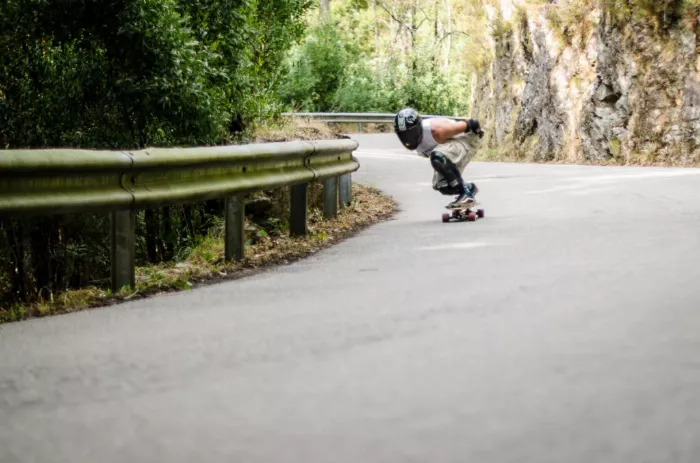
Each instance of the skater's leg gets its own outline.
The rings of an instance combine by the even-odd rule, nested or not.
[[[476,192],[476,186],[471,183],[465,183],[459,170],[456,164],[449,159],[442,151],[433,151],[430,156],[431,165],[442,177],[444,182],[446,183],[446,187],[441,188],[442,191],[448,190],[456,191],[458,197],[447,207],[464,206],[474,202],[474,195]]]
[[[456,188],[459,194],[464,194],[466,191],[462,177],[456,165],[443,153],[439,151],[433,151],[430,155],[430,161],[432,166],[443,178],[449,187]]]
[[[474,201],[474,197],[477,193],[478,189],[475,184],[465,182],[462,174],[471,160],[475,155],[478,150],[481,141],[479,137],[473,134],[468,134],[465,136],[455,138],[435,148],[435,150],[441,153],[455,166],[463,185],[465,194],[461,195],[452,203],[448,207],[456,206],[461,207],[465,206],[465,201],[470,202]],[[458,193],[455,190],[454,194]]]

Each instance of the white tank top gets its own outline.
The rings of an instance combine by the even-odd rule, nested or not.
[[[421,142],[417,148],[416,147],[416,152],[425,156],[429,156],[430,154],[438,144],[434,139],[431,132],[430,125],[430,119],[422,120],[423,137]]]

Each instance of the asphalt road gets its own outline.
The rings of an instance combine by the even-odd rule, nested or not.
[[[401,202],[401,214],[309,259],[245,279],[87,312],[0,326],[0,462],[350,462],[490,462],[700,462],[700,170],[471,163],[465,176],[478,184],[486,218],[475,223],[441,224],[442,207],[450,200],[430,190],[430,164],[402,150],[391,136],[359,135],[361,170],[355,179],[380,187]]]

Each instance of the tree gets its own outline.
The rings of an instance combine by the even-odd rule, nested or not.
[[[69,0],[62,2],[47,2],[43,0],[6,0],[0,7],[0,142],[6,146],[52,146],[135,147],[148,145],[217,143],[225,140],[230,130],[241,130],[241,121],[248,117],[251,95],[274,92],[278,78],[281,58],[301,33],[301,16],[308,5],[305,0],[109,0]]]

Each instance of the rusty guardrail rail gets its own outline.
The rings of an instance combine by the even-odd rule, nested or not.
[[[290,234],[303,236],[307,231],[307,206],[309,181],[323,179],[325,217],[334,217],[337,213],[339,202],[341,207],[351,202],[351,173],[359,169],[359,162],[351,155],[359,144],[351,139],[340,139],[193,148],[154,148],[137,151],[99,151],[58,149],[36,150],[0,150],[0,216],[8,217],[96,212],[111,212],[111,284],[114,292],[125,286],[134,287],[135,213],[140,209],[220,198],[225,198],[225,256],[227,260],[241,259],[244,252],[244,197],[246,193],[287,186],[291,187]]]

